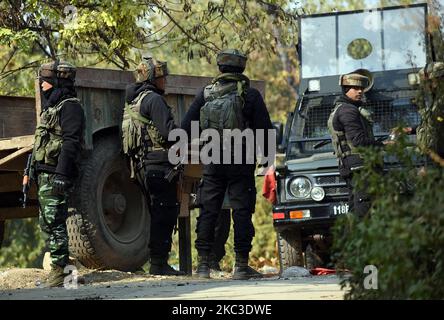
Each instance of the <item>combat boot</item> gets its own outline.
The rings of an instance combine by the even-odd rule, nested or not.
[[[210,279],[210,275],[209,256],[207,255],[200,255],[199,254],[198,259],[197,275],[199,278],[203,278]]]
[[[67,276],[64,272],[64,268],[60,266],[56,265],[52,265],[52,268],[49,274],[49,276],[46,285],[48,287],[59,287],[63,286],[65,277]]]
[[[149,272],[151,275],[155,275],[176,276],[183,276],[186,274],[182,271],[178,271],[171,267],[167,262],[168,257],[152,257],[150,263],[150,268]]]
[[[222,270],[220,266],[219,261],[216,257],[215,255],[210,255],[209,260],[209,268],[213,271],[221,272]]]
[[[248,265],[248,254],[236,254],[236,260],[233,274],[232,279],[235,280],[247,280],[253,278],[263,278],[263,275],[255,270],[249,266]]]

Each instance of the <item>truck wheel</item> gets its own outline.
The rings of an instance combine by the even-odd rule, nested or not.
[[[124,159],[120,152],[120,147],[116,136],[109,136],[98,139],[95,143],[93,152],[82,164],[79,180],[76,189],[73,194],[73,203],[67,223],[68,228],[70,251],[72,255],[88,268],[115,269],[125,271],[134,271],[141,267],[147,260],[149,256],[150,217],[144,195],[138,186],[130,180],[130,174]]]
[[[296,228],[295,229],[287,230],[278,233],[278,242],[280,265],[281,269],[281,273],[287,268],[293,266],[299,266],[304,267],[301,232],[300,229]]]

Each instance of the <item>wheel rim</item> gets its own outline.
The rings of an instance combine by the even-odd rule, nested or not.
[[[99,184],[98,193],[98,204],[101,217],[103,223],[116,241],[123,243],[128,243],[132,242],[142,234],[146,230],[147,224],[147,215],[148,211],[144,195],[140,189],[135,183],[131,181],[129,172],[121,158],[115,160],[105,173]]]

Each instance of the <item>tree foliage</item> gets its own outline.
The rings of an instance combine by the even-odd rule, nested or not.
[[[43,256],[44,240],[37,224],[37,219],[33,218],[27,218],[29,219],[15,220],[10,220],[6,221],[5,234],[5,239],[2,245],[0,259],[0,267],[40,267],[43,260]]]
[[[227,47],[236,47],[248,53],[261,52],[270,55],[275,54],[278,43],[291,44],[297,39],[296,24],[296,16],[291,10],[285,9],[288,1],[211,1],[199,2],[183,0],[175,2],[169,1],[144,1],[140,0],[110,1],[83,0],[73,1],[51,1],[22,0],[18,1],[3,1],[0,5],[0,44],[7,57],[0,73],[0,80],[20,70],[35,67],[44,59],[58,57],[72,60],[79,66],[98,65],[112,65],[120,69],[127,69],[139,58],[141,54],[159,47],[166,47],[183,59],[190,60],[196,57],[204,57],[209,61],[213,60],[216,52]],[[21,55],[27,57],[20,63],[13,63]],[[279,39],[275,37],[276,30],[279,30]]]
[[[351,275],[343,278],[342,285],[349,288],[345,298],[354,299],[443,299],[444,271],[444,195],[442,191],[444,187],[444,161],[442,157],[442,149],[429,148],[419,141],[418,145],[409,143],[405,135],[401,133],[396,144],[387,148],[386,155],[398,159],[398,167],[384,174],[374,170],[375,166],[382,166],[383,150],[368,150],[364,155],[364,168],[357,176],[357,183],[362,187],[366,186],[372,200],[370,215],[361,220],[353,215],[344,216],[335,226],[335,258],[339,267],[350,270]],[[437,115],[442,117],[444,110],[444,94],[443,87],[444,77],[422,81],[419,87],[416,102],[420,110],[423,135],[430,138],[442,138],[444,128]],[[441,10],[430,10],[428,37],[434,45],[435,54],[431,58],[442,59],[444,54],[443,39],[441,31],[443,15]],[[377,269],[377,289],[366,287],[366,277],[370,276],[365,271],[365,267],[373,264]]]
[[[420,169],[414,160],[420,156],[415,149],[409,146],[405,137],[400,137],[398,143],[386,152],[399,160],[401,168],[391,170],[383,175],[373,169],[375,165],[380,165],[383,152],[374,150],[365,154],[365,167],[357,178],[358,184],[367,186],[372,199],[372,208],[370,214],[362,220],[351,214],[344,217],[335,225],[335,260],[339,268],[350,270],[351,275],[343,278],[342,283],[348,290],[345,298],[352,299],[442,299],[444,295],[443,287],[444,257],[444,200],[442,191],[444,186],[444,171],[429,162],[424,175],[424,168]],[[377,289],[370,289],[365,286],[368,273],[365,268],[370,265],[377,267]]]

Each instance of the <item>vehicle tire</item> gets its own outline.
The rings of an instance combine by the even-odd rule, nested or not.
[[[130,173],[123,157],[120,152],[120,146],[118,136],[109,136],[100,138],[95,142],[92,154],[82,162],[80,175],[73,193],[67,224],[69,237],[70,254],[87,268],[114,269],[125,271],[133,271],[138,269],[148,260],[149,254],[150,219],[148,207],[141,189],[130,178]]]
[[[321,258],[311,244],[308,244],[305,251],[305,265],[308,270],[310,270],[319,267],[323,267],[323,262]]]
[[[299,266],[304,267],[304,263],[302,247],[302,243],[301,232],[299,228],[292,229],[286,230],[278,232],[278,244],[281,273],[286,269],[293,266]]]

